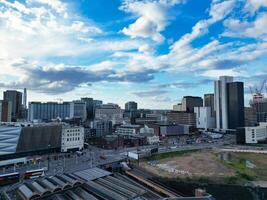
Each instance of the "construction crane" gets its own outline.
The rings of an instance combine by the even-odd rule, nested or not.
[[[253,89],[250,85],[249,89],[250,87],[250,91],[254,102],[255,101],[260,100],[264,98],[264,94],[263,90],[265,85],[266,89],[267,92],[267,84],[266,86],[267,79],[265,79],[262,83],[260,87],[259,88],[255,86],[254,88],[254,92]]]

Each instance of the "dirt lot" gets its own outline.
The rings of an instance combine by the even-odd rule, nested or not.
[[[143,167],[147,170],[155,174],[162,176],[171,178],[175,176],[176,177],[223,177],[232,176],[236,173],[231,169],[226,166],[218,159],[214,153],[207,151],[199,151],[201,152],[188,153],[176,157],[172,157],[159,160],[155,161],[142,162],[141,165]]]

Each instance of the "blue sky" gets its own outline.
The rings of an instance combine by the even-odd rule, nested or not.
[[[260,85],[267,75],[267,0],[112,0],[82,0],[78,1],[58,0],[0,0],[0,92],[7,89],[16,89],[29,88],[29,101],[51,101],[61,98],[67,101],[87,96],[122,105],[129,100],[137,101],[141,108],[169,109],[185,95],[200,95],[213,92],[213,81],[222,75],[233,75],[237,81],[245,81],[245,87]],[[250,94],[246,93],[246,102],[250,99]]]

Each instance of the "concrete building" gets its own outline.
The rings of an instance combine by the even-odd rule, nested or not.
[[[112,121],[113,125],[122,123],[123,119],[123,112],[120,107],[116,104],[108,103],[110,104],[106,104],[98,105],[95,110],[95,119],[103,119]]]
[[[191,133],[192,131],[192,126],[188,125],[171,124],[159,124],[159,134],[161,137],[176,136],[183,135],[187,135]]]
[[[61,118],[61,119],[70,118],[70,102],[56,103],[58,102],[49,102],[45,103],[39,102],[31,102],[29,103],[28,120],[31,121],[51,121],[52,119]]]
[[[10,101],[0,100],[0,122],[11,122],[12,118],[12,103]]]
[[[257,118],[257,122],[267,122],[267,98],[254,98],[254,99],[250,101],[250,105],[254,110],[255,108]]]
[[[215,91],[214,95],[215,99],[215,103],[216,121],[216,128],[219,129],[228,129],[228,102],[227,83],[233,82],[233,77],[229,76],[222,76],[218,79],[220,80],[215,81],[214,87],[215,85]]]
[[[76,150],[82,150],[84,147],[84,128],[79,126],[80,127],[77,127],[63,126],[62,130],[61,141],[61,152],[66,152]]]
[[[81,98],[81,102],[82,101],[86,103],[87,119],[91,121],[93,120],[95,116],[95,112],[96,106],[103,104],[104,103],[100,100],[95,100],[92,98]]]
[[[171,123],[187,125],[196,126],[196,115],[195,113],[187,112],[172,111],[168,113],[167,114],[167,122]]]
[[[244,125],[244,91],[243,82],[234,82],[230,83],[227,83],[227,101],[228,125],[228,129],[235,129],[239,127],[244,127],[245,123]]]
[[[3,95],[3,99],[6,101],[10,101],[12,104],[12,121],[15,121],[23,116],[21,116],[21,111],[23,106],[22,105],[22,93],[18,91],[14,90],[6,90],[8,91],[4,91]]]
[[[173,110],[176,111],[183,111],[182,108],[182,103],[177,103],[179,104],[173,105]]]
[[[251,126],[255,126],[257,123],[257,118],[256,109],[253,107],[246,107],[244,108],[245,122],[245,126],[247,127]]]
[[[182,100],[182,111],[193,113],[194,113],[194,107],[199,107],[203,106],[203,99],[201,97],[191,96],[184,96]]]
[[[214,94],[204,94],[204,105],[202,106],[206,107],[210,107],[211,109],[211,116],[214,117],[215,117],[214,101]]]
[[[138,104],[136,102],[132,101],[125,103],[125,111],[136,111],[138,108]]]
[[[265,143],[267,142],[267,122],[261,122],[260,121],[259,126],[248,127],[238,128],[236,136],[236,140],[238,144],[248,144]]]
[[[196,127],[207,130],[205,129],[215,128],[215,119],[216,118],[212,117],[211,107],[196,107],[195,106],[194,111],[196,115]]]
[[[86,107],[86,103],[83,101],[77,100],[79,101],[76,101],[70,102],[70,118],[79,118],[83,120],[81,121],[85,121],[87,117]]]
[[[117,126],[116,133],[119,135],[139,135],[141,127],[142,126],[138,125],[126,124],[127,125],[122,125],[118,127]]]
[[[91,129],[94,129],[95,131],[95,136],[97,137],[101,137],[107,135],[112,134],[112,130],[113,126],[112,125],[112,121],[108,120],[95,120],[91,122]]]

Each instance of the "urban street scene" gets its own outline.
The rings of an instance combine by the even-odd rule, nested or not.
[[[85,0],[81,1],[61,0],[0,0],[0,200],[267,200],[267,0]]]

